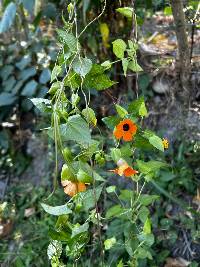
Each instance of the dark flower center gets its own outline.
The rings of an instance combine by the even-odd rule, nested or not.
[[[128,125],[127,123],[123,125],[123,129],[124,131],[128,131],[130,127],[129,128],[129,123]]]

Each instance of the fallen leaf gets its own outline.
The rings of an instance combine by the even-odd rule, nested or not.
[[[0,219],[0,237],[4,237],[8,236],[11,232],[13,228],[13,220],[12,222],[9,218],[8,220]]]
[[[165,267],[185,267],[189,266],[191,262],[184,260],[186,259],[180,258],[167,258],[166,263],[164,266]]]
[[[25,209],[24,216],[24,217],[28,217],[27,218],[33,215],[34,213],[35,215],[35,208],[33,207],[34,208],[29,208]]]

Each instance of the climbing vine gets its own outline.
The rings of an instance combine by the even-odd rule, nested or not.
[[[137,266],[140,260],[151,260],[153,256],[151,248],[154,242],[154,236],[151,229],[151,214],[148,206],[160,196],[145,194],[145,185],[154,178],[159,169],[168,167],[165,162],[153,160],[147,161],[145,155],[145,151],[152,150],[152,158],[154,153],[163,153],[169,144],[167,140],[163,140],[152,131],[143,127],[143,120],[148,114],[144,99],[140,97],[132,102],[122,106],[118,103],[113,105],[116,111],[114,116],[104,117],[103,121],[108,130],[103,134],[100,128],[95,108],[91,106],[91,92],[105,90],[118,83],[110,78],[113,65],[121,63],[124,75],[131,71],[135,73],[141,72],[142,68],[137,61],[137,53],[138,45],[135,38],[127,40],[117,39],[111,43],[116,60],[111,62],[109,58],[100,64],[89,58],[85,53],[80,42],[80,38],[92,23],[101,17],[106,8],[106,0],[101,13],[82,30],[78,33],[76,3],[74,0],[68,7],[68,22],[63,18],[64,28],[57,30],[60,47],[56,62],[51,75],[51,86],[49,90],[50,100],[39,98],[32,99],[33,104],[41,111],[51,114],[51,124],[47,130],[49,136],[55,141],[55,162],[54,191],[61,186],[67,197],[67,202],[60,206],[52,206],[48,204],[49,198],[42,205],[45,211],[50,214],[58,217],[54,228],[49,230],[49,235],[52,240],[47,251],[52,266],[65,266],[69,264],[76,266]],[[132,7],[119,8],[121,13],[130,13],[135,22],[135,15]],[[61,172],[59,170],[59,154],[61,154],[64,161]],[[119,187],[125,180],[129,185],[126,189]],[[129,255],[125,258],[121,257],[124,251]],[[105,139],[110,140],[105,147]],[[81,258],[87,255],[91,259]],[[100,31],[104,31],[103,26]]]

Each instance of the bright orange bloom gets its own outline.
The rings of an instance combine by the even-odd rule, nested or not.
[[[138,173],[139,172],[135,170],[128,165],[124,160],[120,159],[117,164],[119,167],[113,170],[110,170],[110,171],[115,173],[121,176],[129,177]]]
[[[168,149],[169,147],[169,141],[165,138],[163,138],[162,144],[163,142],[164,149]]]
[[[84,183],[78,182],[72,182],[68,180],[65,180],[61,182],[63,187],[64,187],[64,190],[65,194],[66,194],[72,197],[78,193],[81,192],[86,191],[86,185]]]
[[[137,131],[137,127],[133,122],[133,121],[129,119],[125,119],[119,123],[116,127],[113,133],[116,138],[117,139],[121,139],[122,137],[124,141],[130,141],[132,140],[134,135],[135,135]]]

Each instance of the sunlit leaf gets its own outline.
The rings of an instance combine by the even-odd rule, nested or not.
[[[53,82],[58,76],[61,72],[62,70],[61,66],[55,65],[52,71],[51,76],[51,82]]]
[[[53,256],[55,256],[59,258],[60,258],[62,251],[62,243],[60,241],[54,240],[52,240],[47,249],[47,254],[49,259],[51,260]]]
[[[72,66],[74,71],[81,76],[84,77],[89,73],[92,67],[92,61],[90,59],[86,58],[81,58],[77,57],[73,62]]]
[[[132,19],[133,13],[133,8],[129,7],[122,7],[124,8],[119,8],[115,10],[118,12],[129,19]]]
[[[89,225],[90,224],[86,223],[82,225],[75,225],[75,226],[72,230],[72,238],[83,233],[88,231]]]
[[[41,204],[41,205],[46,212],[52,215],[58,216],[66,214],[69,214],[73,212],[66,206],[68,205],[55,206],[55,207],[47,205],[48,204],[42,203]]]
[[[124,53],[126,49],[127,46],[125,42],[121,39],[119,39],[115,40],[112,44],[113,44],[113,51],[116,56],[117,57],[121,59],[124,58]]]
[[[68,141],[66,140],[71,140],[82,143],[90,143],[91,141],[91,136],[90,131],[88,125],[84,119],[79,115],[72,115],[74,116],[70,116],[66,124],[61,124],[60,128],[60,132],[63,139],[63,140]]]
[[[108,250],[112,248],[116,243],[116,238],[114,237],[107,239],[104,241],[105,250]]]

